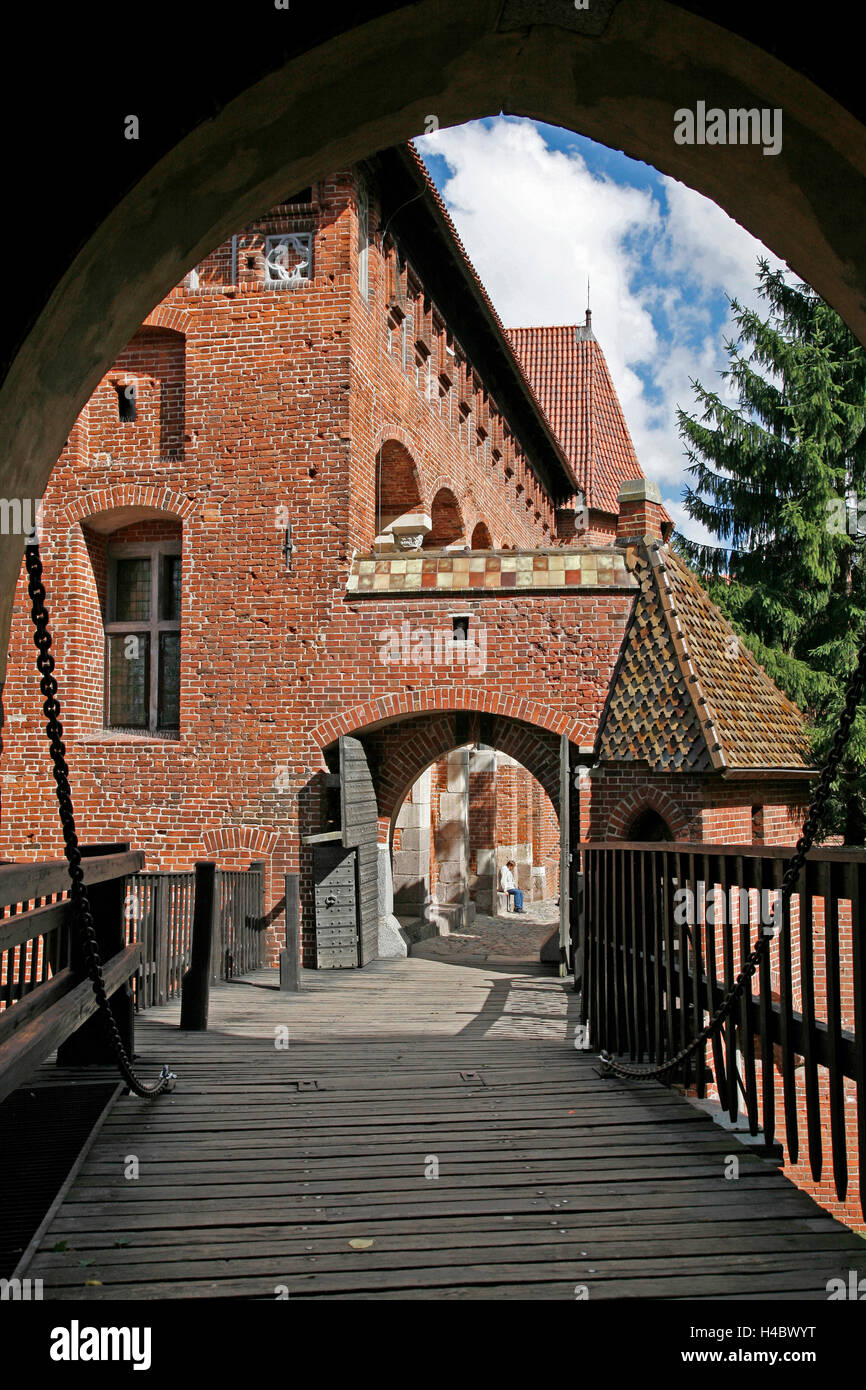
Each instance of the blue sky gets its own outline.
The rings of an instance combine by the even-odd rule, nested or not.
[[[754,306],[757,260],[763,254],[773,266],[783,264],[710,200],[648,166],[572,132],[523,118],[497,117],[435,132],[416,141],[472,260],[506,327],[583,322],[589,275],[593,328],[605,353],[644,472],[658,482],[671,515],[683,533],[705,540],[706,534],[687,518],[682,506],[684,456],[676,425],[676,406],[694,410],[691,377],[731,400],[720,374],[726,363],[723,340],[733,332],[725,293]]]

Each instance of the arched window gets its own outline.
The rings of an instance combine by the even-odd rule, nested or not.
[[[457,499],[451,489],[443,488],[434,497],[431,509],[432,528],[424,542],[424,548],[442,548],[456,543],[464,537],[464,524]]]
[[[181,549],[179,540],[109,543],[106,634],[106,697],[105,727],[115,729],[132,729],[156,733],[170,733],[179,730],[181,575]]]
[[[489,530],[484,522],[479,521],[473,529],[471,540],[471,550],[488,550],[493,548],[492,539]]]
[[[94,733],[101,729],[164,738],[179,738],[182,580],[182,524],[175,516],[146,507],[125,507],[89,515],[80,527],[81,560],[88,563],[74,601],[75,643],[90,657],[82,674],[80,696],[82,728]],[[104,645],[104,667],[95,657],[100,645]]]
[[[400,516],[422,510],[418,472],[412,456],[402,444],[395,440],[386,440],[382,445],[377,459],[376,482],[377,534]]]

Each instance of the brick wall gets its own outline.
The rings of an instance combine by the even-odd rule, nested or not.
[[[419,770],[459,742],[453,712],[484,713],[497,723],[496,745],[520,760],[557,800],[559,733],[591,747],[631,605],[631,593],[590,588],[530,595],[346,597],[345,582],[353,550],[371,547],[377,527],[377,467],[391,506],[432,510],[436,496],[448,492],[460,514],[461,533],[509,549],[557,546],[557,511],[461,345],[389,240],[368,250],[368,294],[359,287],[355,178],[346,172],[317,184],[310,205],[282,205],[215,251],[200,267],[198,288],[176,288],[148,319],[83,410],[46,490],[44,557],[73,790],[82,840],[134,839],[150,867],[187,869],[200,857],[268,860],[270,884],[279,885],[284,871],[301,869],[307,950],[311,939],[310,856],[299,837],[323,829],[325,751],[341,733],[374,728],[383,834]],[[180,740],[104,731],[103,623],[107,547],[113,540],[183,538]],[[19,584],[6,690],[0,854],[28,859],[55,854],[61,845],[50,766],[38,720],[40,704],[23,587]],[[486,671],[382,663],[382,632],[404,620],[425,631],[449,631],[455,607],[488,635]],[[289,291],[270,290],[264,282],[264,239],[270,235],[312,235],[310,278]],[[698,778],[649,779],[678,808],[672,819],[698,837],[706,804]],[[602,834],[642,776],[627,770],[603,778],[585,833]],[[117,384],[136,382],[136,422],[119,419]],[[525,835],[553,833],[528,798]],[[283,553],[286,519],[295,548],[288,568]],[[268,946],[274,959],[282,922],[278,916]],[[370,222],[379,223],[374,191]]]

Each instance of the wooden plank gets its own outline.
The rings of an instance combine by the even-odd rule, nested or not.
[[[23,1000],[0,1013],[0,1049],[16,1030],[29,1023],[47,1008],[63,997],[75,986],[77,978],[68,967],[43,983]]]
[[[816,864],[807,862],[800,897],[800,978],[803,1018],[803,1047],[806,1112],[810,1170],[815,1181],[820,1180],[823,1168],[823,1151],[816,1046],[814,955],[814,902],[817,886]]]
[[[799,1156],[799,1131],[798,1127],[796,1081],[794,1065],[793,1028],[793,985],[791,927],[791,905],[792,894],[781,897],[782,927],[778,945],[779,955],[780,997],[779,1035],[782,1065],[785,1128],[787,1149],[792,1163],[797,1163]],[[777,863],[774,867],[773,881],[775,886],[781,888],[784,877],[784,867]],[[795,892],[803,882],[802,875],[794,887]]]
[[[68,865],[65,859],[35,863],[0,865],[0,907],[31,901],[33,899],[68,890],[70,882]],[[90,885],[133,874],[143,867],[145,858],[143,852],[133,851],[83,859],[82,866],[85,884]]]
[[[282,1054],[273,1049],[273,1027],[286,1013],[275,972],[213,988],[211,1033],[177,1035],[172,1060],[182,1079],[170,1102],[144,1106],[129,1096],[119,1099],[31,1265],[55,1298],[273,1297],[275,1283],[290,1283],[292,1297],[465,1297],[562,1295],[580,1279],[597,1279],[590,1296],[708,1296],[766,1292],[768,1283],[811,1298],[837,1267],[858,1268],[864,1246],[765,1161],[744,1149],[738,1183],[723,1182],[724,1157],[737,1142],[672,1090],[601,1079],[591,1057],[570,1046],[579,1000],[561,979],[410,958],[339,975],[305,972],[305,991],[292,999],[290,1048]],[[136,1041],[145,1061],[179,1017],[175,1001],[141,1019]],[[129,1152],[140,1156],[139,1182],[124,1181],[121,1159]],[[439,1178],[429,1181],[424,1170],[430,1154],[438,1156]],[[291,1085],[306,1076],[322,1089],[299,1093]],[[360,1237],[374,1242],[361,1251],[348,1244]]]
[[[843,872],[845,866],[822,863],[818,867],[818,887],[824,901],[825,981],[829,1058],[828,1092],[829,1096],[832,1158],[835,1190],[839,1200],[844,1202],[847,1194],[848,1178],[844,1081],[841,1065],[841,1013],[842,1009],[840,964],[839,899],[843,891]]]
[[[66,901],[42,906],[20,913],[0,921],[0,952],[6,951],[18,945],[61,928],[69,916],[70,904]]]
[[[771,1029],[772,984],[771,965],[772,945],[766,945],[759,967],[759,1032],[761,1056],[761,1100],[762,1126],[766,1144],[771,1146],[775,1141],[775,1060]],[[761,859],[756,862],[756,881],[759,903],[760,933],[762,941],[771,928],[769,923],[763,921],[765,896],[769,904],[772,881],[772,863]],[[774,915],[774,925],[781,925],[781,915],[779,911],[777,922]]]
[[[570,788],[571,783],[570,766],[570,746],[567,734],[560,735],[559,760],[559,803],[558,807],[560,831],[559,916],[560,974],[565,975],[565,964],[570,935],[571,904],[570,900],[571,856]]]
[[[752,1022],[754,1006],[751,976],[745,982],[740,1001],[740,1048],[742,1053],[746,1112],[751,1135],[756,1136],[759,1130],[759,1122],[754,1040],[755,1034]],[[737,968],[738,975],[744,970],[752,949],[751,906],[751,889],[753,881],[751,870],[753,860],[745,861],[743,856],[734,856],[735,884],[739,886],[739,962]],[[744,903],[743,889],[748,894]]]
[[[0,1051],[0,1102],[26,1080],[35,1065],[48,1055],[95,1013],[97,1003],[90,980],[86,979],[13,1034]],[[109,997],[122,988],[139,967],[141,956],[141,946],[133,945],[124,949],[103,966],[105,988]]]

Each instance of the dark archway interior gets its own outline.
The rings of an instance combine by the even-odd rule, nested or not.
[[[653,808],[646,808],[637,815],[631,824],[626,838],[633,842],[640,842],[673,841],[674,837],[665,819]]]

